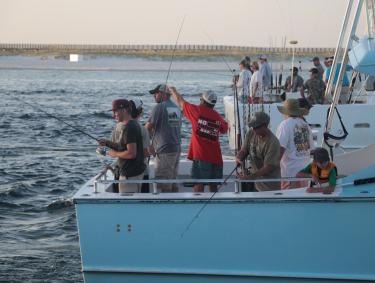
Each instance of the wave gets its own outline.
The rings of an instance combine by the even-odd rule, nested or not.
[[[62,209],[73,206],[73,199],[58,199],[60,200],[56,200],[51,203],[47,205],[47,210],[52,211]]]

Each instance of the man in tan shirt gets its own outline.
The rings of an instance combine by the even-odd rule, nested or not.
[[[236,161],[241,165],[247,156],[249,158],[250,164],[249,172],[244,172],[238,175],[239,178],[244,180],[259,179],[280,179],[280,165],[279,161],[280,151],[280,144],[278,140],[268,127],[271,118],[264,112],[257,112],[249,123],[249,127],[251,128],[246,135],[244,144],[236,157]],[[280,182],[258,182],[254,184],[257,191],[261,191],[280,190]]]

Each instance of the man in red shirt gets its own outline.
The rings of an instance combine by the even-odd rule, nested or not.
[[[192,179],[221,179],[223,175],[223,163],[219,139],[219,134],[225,134],[228,129],[228,125],[218,112],[213,109],[217,101],[217,97],[215,93],[211,91],[202,93],[199,105],[194,105],[184,100],[184,98],[178,93],[174,87],[170,87],[171,96],[173,97],[179,107],[182,109],[185,116],[192,124],[192,135],[189,148],[188,159],[193,160],[192,169]],[[200,184],[194,184],[194,192],[204,192],[204,184]],[[217,189],[217,184],[210,183],[209,188],[210,192],[215,192]]]

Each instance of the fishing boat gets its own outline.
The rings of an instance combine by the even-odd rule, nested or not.
[[[339,179],[333,194],[307,193],[305,188],[282,191],[277,187],[280,179],[266,180],[275,182],[275,191],[261,192],[241,192],[241,183],[245,182],[231,176],[236,166],[233,158],[224,158],[224,180],[198,180],[207,183],[223,183],[218,193],[192,193],[191,184],[197,181],[188,178],[191,162],[187,160],[180,160],[179,175],[176,180],[162,180],[154,178],[154,165],[150,162],[150,180],[135,180],[115,181],[111,172],[106,168],[80,188],[74,196],[79,234],[84,279],[86,283],[108,282],[286,282],[375,282],[375,276],[375,184],[375,156],[374,138],[370,137],[366,148],[350,152],[335,159],[340,172],[346,176]],[[119,182],[138,183],[150,183],[151,193],[115,193],[114,184]],[[351,34],[357,23],[364,0],[350,0],[345,19],[354,13],[353,24],[344,21],[343,28]],[[159,193],[157,185],[161,183],[177,183],[179,188],[179,193]],[[329,117],[325,130],[334,128],[333,118]],[[373,9],[375,0],[366,0],[366,7]],[[338,99],[339,88],[335,89],[334,102]],[[336,106],[332,104],[329,113],[331,117]],[[246,182],[261,182],[265,180],[247,180]],[[347,59],[347,48],[344,55]]]

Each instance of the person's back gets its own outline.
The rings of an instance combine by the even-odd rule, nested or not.
[[[207,107],[203,105],[195,105],[185,102],[184,109],[184,114],[191,123],[192,125],[192,135],[188,154],[188,158],[192,160],[201,160],[222,166],[223,164],[219,139],[219,134],[226,133],[228,126],[227,124],[218,112],[212,108]]]
[[[290,117],[285,120],[281,122],[277,130],[276,134],[279,139],[281,146],[285,148],[285,152],[281,159],[281,173],[282,177],[295,177],[298,172],[309,162],[310,158],[310,152],[312,148],[313,143],[311,130],[307,122],[303,121],[303,119],[298,117]]]
[[[180,136],[181,120],[181,111],[170,99],[170,94],[167,90],[167,85],[158,85],[155,89],[148,91],[155,96],[154,97],[156,103],[158,104],[153,108],[149,119],[145,126],[149,130],[153,131],[153,136],[151,146],[155,151],[155,178],[162,179],[176,179],[178,172],[178,168],[181,148],[180,146],[181,140]],[[161,184],[157,186],[164,192],[177,192],[178,188],[176,184]]]
[[[271,82],[272,72],[271,68],[268,62],[266,60],[265,62],[260,64],[260,68],[259,70],[262,80],[262,87],[265,89],[269,88],[271,86]]]
[[[155,148],[156,153],[168,153],[177,152],[180,150],[181,136],[180,138],[181,116],[181,112],[179,108],[169,99],[156,105],[152,111],[149,121],[154,125],[153,147]]]

